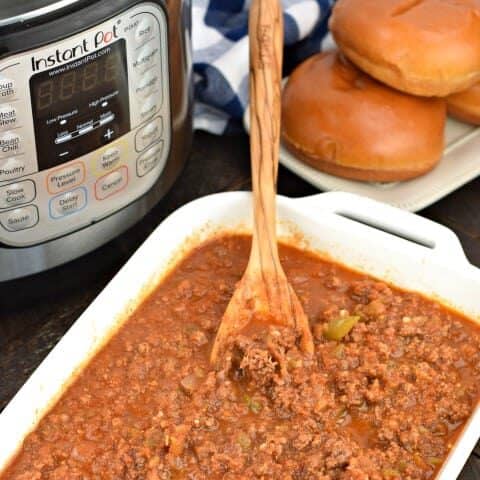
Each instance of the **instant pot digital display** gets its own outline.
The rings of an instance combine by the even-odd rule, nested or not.
[[[123,39],[111,45],[70,62],[35,75],[30,80],[36,142],[40,170],[45,170],[69,160],[86,154],[130,131],[130,123],[128,85],[128,74],[125,43]],[[46,58],[38,60],[43,63],[56,60]]]

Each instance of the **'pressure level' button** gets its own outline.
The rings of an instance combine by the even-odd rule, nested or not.
[[[70,189],[83,183],[85,176],[85,168],[82,162],[77,162],[68,166],[55,170],[48,175],[47,180],[47,186],[49,193],[53,194],[62,192],[62,191]]]
[[[0,187],[0,208],[3,209],[32,202],[36,195],[36,191],[34,182],[30,180],[15,183]]]
[[[15,81],[6,77],[2,76],[0,76],[0,101],[5,101],[9,100],[15,96],[16,92],[16,88]]]
[[[39,218],[38,208],[34,205],[20,208],[1,213],[0,214],[0,223],[7,231],[14,232],[31,228],[38,224]]]

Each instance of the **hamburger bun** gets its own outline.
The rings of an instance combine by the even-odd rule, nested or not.
[[[445,100],[415,97],[392,89],[378,82],[359,70],[336,51],[314,55],[298,67],[290,77],[283,93],[282,108],[282,137],[284,145],[296,156],[315,168],[334,175],[356,180],[385,182],[409,179],[424,174],[433,168],[442,156],[444,141],[444,129],[446,117]]]
[[[452,116],[464,122],[476,125],[480,125],[480,83],[476,83],[473,87],[462,92],[457,93],[447,97],[447,103],[448,113]]]
[[[480,79],[480,0],[338,0],[334,8],[330,22],[331,31],[338,45],[348,58],[360,68],[375,78],[395,88],[408,93],[424,96],[444,96],[467,89]]]

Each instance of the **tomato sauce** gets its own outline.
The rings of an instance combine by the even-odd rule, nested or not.
[[[221,317],[247,264],[250,242],[247,236],[230,236],[213,239],[192,251],[141,305],[89,365],[25,441],[20,452],[0,480],[157,480],[170,479],[395,480],[432,479],[451,449],[456,436],[478,403],[480,391],[480,331],[477,325],[460,315],[416,293],[406,292],[293,247],[281,246],[281,261],[307,313],[315,339],[315,354],[308,358],[298,350],[293,332],[272,326],[264,337],[240,336],[221,369],[211,369],[209,355]]]

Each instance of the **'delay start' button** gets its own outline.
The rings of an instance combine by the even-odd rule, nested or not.
[[[96,182],[95,187],[95,195],[97,200],[103,200],[121,191],[127,186],[128,182],[128,169],[125,165],[116,170],[102,177]]]
[[[34,181],[28,180],[21,182],[15,183],[0,187],[0,209],[4,209],[28,203],[32,202],[35,198],[36,192]]]
[[[38,208],[33,205],[20,208],[1,213],[0,214],[0,225],[8,231],[15,232],[31,228],[38,224],[39,218]]]
[[[85,178],[85,168],[82,162],[77,162],[65,167],[55,170],[48,175],[47,180],[47,188],[49,193],[52,194],[59,193],[82,184]]]
[[[87,204],[87,190],[83,187],[81,187],[57,196],[50,200],[49,209],[51,218],[58,219],[72,214],[77,213],[85,208]]]

